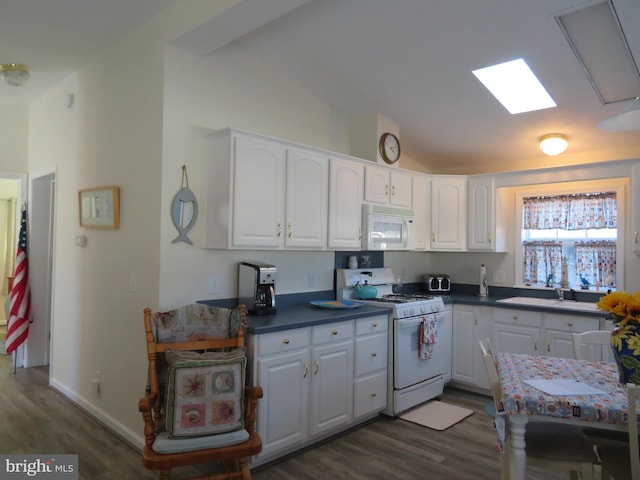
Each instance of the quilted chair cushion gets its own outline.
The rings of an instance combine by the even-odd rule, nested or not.
[[[157,343],[179,342],[210,337],[231,338],[236,336],[241,326],[241,315],[239,311],[220,307],[209,306],[202,304],[190,304],[171,311],[161,312],[155,312],[151,314],[152,331]],[[156,360],[156,368],[160,394],[160,398],[165,398],[168,370],[168,366],[164,354],[158,353]],[[149,384],[145,392],[149,393]],[[167,403],[163,401],[163,408]]]
[[[228,432],[244,428],[243,407],[243,400],[246,366],[246,356],[244,347],[228,352],[182,352],[167,350],[166,357],[169,367],[166,394],[166,428],[169,438],[201,436]]]
[[[201,304],[192,304],[166,312],[154,312],[152,318],[153,332],[158,343],[179,342],[201,339],[207,336],[213,336],[221,338],[228,338],[236,336],[240,322],[240,317],[237,311],[233,311],[229,309],[209,306]]]

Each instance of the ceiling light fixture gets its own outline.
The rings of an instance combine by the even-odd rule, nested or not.
[[[542,152],[550,156],[555,156],[560,154],[564,152],[568,146],[568,140],[566,136],[561,134],[548,134],[541,137],[539,146]]]
[[[602,130],[615,131],[633,130],[640,129],[640,97],[636,97],[622,112],[599,123],[598,128]]]
[[[16,87],[24,85],[29,78],[30,74],[28,68],[24,65],[13,63],[9,63],[7,64],[0,64],[0,78],[6,83],[11,86],[15,86]]]

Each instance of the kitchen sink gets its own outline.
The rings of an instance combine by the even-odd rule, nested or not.
[[[503,299],[497,300],[498,303],[507,303],[517,305],[521,305],[536,306],[557,308],[566,310],[589,311],[596,312],[597,310],[596,303],[592,302],[581,302],[570,300],[564,300],[543,298],[527,297],[510,297]]]

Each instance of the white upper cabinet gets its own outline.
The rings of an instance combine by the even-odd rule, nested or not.
[[[327,240],[328,202],[328,156],[312,150],[290,147],[282,142],[228,129],[209,138],[209,161],[207,167],[205,202],[205,247],[227,249],[257,248],[262,249],[325,249]]]
[[[412,203],[415,216],[414,223],[415,245],[415,250],[425,250],[429,248],[430,244],[430,185],[429,176],[416,174],[413,177],[413,199]]]
[[[328,245],[329,249],[339,249],[360,250],[362,241],[362,212],[364,173],[364,164],[339,158],[330,158],[330,165]]]
[[[286,176],[286,226],[285,247],[290,248],[307,248],[322,249],[327,247],[327,232],[329,181],[328,169],[329,163],[328,156],[299,149],[287,149]]]
[[[235,137],[234,174],[232,240],[233,247],[254,247],[277,248],[281,246],[283,241],[285,193],[284,184],[284,149],[282,145],[240,137]]]
[[[365,171],[365,181],[364,198],[366,202],[390,205],[406,208],[412,208],[412,174],[396,169],[381,166],[367,165]]]
[[[468,250],[496,251],[495,226],[495,208],[494,181],[492,178],[484,177],[472,178],[468,179]]]
[[[204,247],[209,248],[258,248],[274,249],[282,247],[284,237],[285,173],[285,149],[282,144],[257,137],[227,130],[215,134],[208,139],[209,155],[206,169],[205,208],[205,236]]]
[[[460,251],[466,250],[466,211],[467,177],[442,175],[431,177],[431,236],[430,249],[435,250]]]

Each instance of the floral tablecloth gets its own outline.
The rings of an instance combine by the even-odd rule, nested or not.
[[[627,420],[627,397],[625,387],[618,383],[618,373],[616,364],[607,362],[590,362],[581,360],[507,353],[496,353],[496,362],[502,395],[503,414],[545,415],[546,416],[612,424],[624,424]],[[579,381],[605,393],[599,394],[581,395],[553,396],[522,382],[533,379],[569,379]]]

